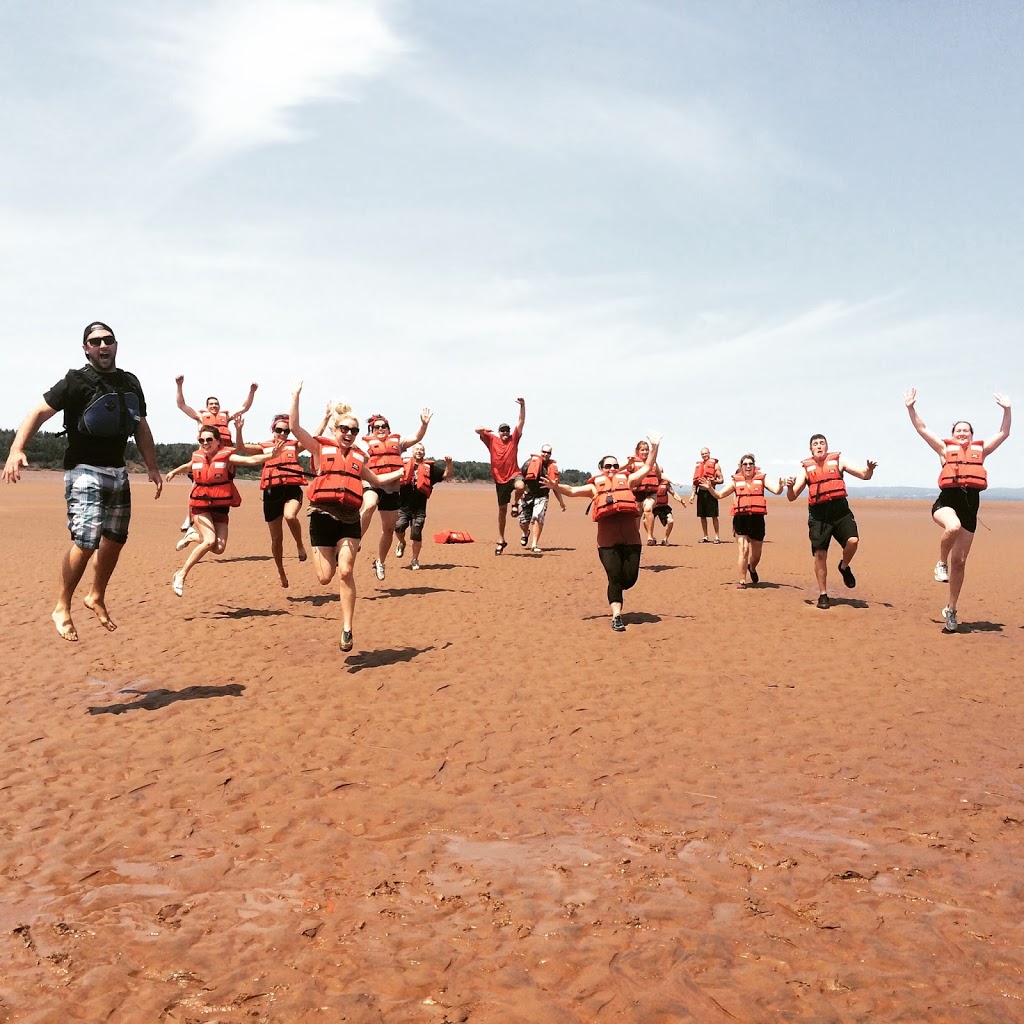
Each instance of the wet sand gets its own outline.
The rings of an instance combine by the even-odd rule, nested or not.
[[[226,554],[200,564],[179,601],[170,586],[188,483],[173,482],[158,503],[138,479],[132,532],[108,598],[117,631],[108,635],[84,607],[76,610],[79,644],[60,641],[49,619],[66,532],[59,476],[33,474],[0,492],[5,579],[3,697],[0,1021],[249,1024],[253,1022],[531,1022],[1024,1021],[1022,638],[1018,558],[1022,505],[986,502],[960,605],[961,635],[941,633],[946,588],[931,579],[939,538],[924,502],[855,502],[861,537],[856,590],[846,591],[830,557],[831,610],[817,610],[803,504],[772,500],[759,588],[735,590],[735,546],[700,545],[693,509],[678,512],[674,547],[645,549],[640,582],[627,597],[624,635],[609,630],[603,577],[582,500],[550,511],[539,557],[512,546],[495,558],[493,490],[445,484],[431,498],[427,530],[469,529],[477,544],[425,547],[419,573],[389,557],[386,581],[373,578],[376,521],[360,555],[354,652],[340,654],[337,589],[322,587],[286,541],[291,588],[279,588],[255,487],[244,483]]]

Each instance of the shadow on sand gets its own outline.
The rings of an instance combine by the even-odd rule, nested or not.
[[[140,699],[134,701],[109,705],[88,707],[89,715],[109,714],[121,714],[129,711],[140,710],[154,711],[168,706],[179,701],[207,699],[217,697],[241,697],[245,688],[243,684],[228,684],[220,686],[191,686],[179,691],[160,689],[149,691],[127,689],[120,692],[139,695]]]

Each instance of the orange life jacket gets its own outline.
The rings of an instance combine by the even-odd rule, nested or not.
[[[667,481],[661,480],[658,485],[655,496],[655,507],[663,507],[670,505],[670,496],[671,486]]]
[[[190,474],[194,483],[190,497],[191,504],[204,508],[215,508],[238,507],[241,503],[241,497],[234,483],[235,470],[229,460],[234,451],[230,448],[220,448],[208,461],[201,449],[194,452],[192,456]]]
[[[767,505],[764,486],[765,474],[756,468],[753,476],[750,480],[741,473],[734,474],[732,478],[735,489],[735,502],[732,509],[732,514],[767,514]]]
[[[806,471],[808,486],[808,498],[810,507],[832,500],[847,497],[847,490],[839,465],[841,452],[828,452],[820,465],[814,458],[803,460],[802,464]]]
[[[295,439],[286,440],[281,452],[262,465],[260,487],[265,490],[269,487],[287,485],[303,485],[306,480],[305,470],[298,461],[299,444]],[[267,450],[273,450],[277,441],[267,441],[260,446]]]
[[[429,498],[432,493],[433,485],[431,478],[431,469],[434,461],[425,459],[418,463],[413,459],[405,460],[402,479],[400,481],[401,485],[411,485],[425,497]]]
[[[553,483],[557,483],[559,476],[559,471],[555,462],[548,456],[541,454],[533,454],[527,462],[523,475],[526,481],[537,481],[545,477]]]
[[[984,441],[972,441],[963,446],[954,439],[944,439],[945,449],[944,462],[938,480],[939,489],[961,488],[980,491],[987,488],[987,472],[983,465],[984,455]]]
[[[231,439],[229,428],[229,415],[225,412],[221,412],[214,414],[206,410],[202,410],[199,415],[203,427],[212,426],[218,430],[222,444],[231,444]]]
[[[693,477],[693,483],[698,485],[700,480],[705,479],[709,480],[713,486],[718,474],[718,459],[708,457],[710,459],[699,461],[696,465]]]
[[[399,434],[392,433],[382,440],[372,436],[363,438],[367,443],[368,464],[370,469],[377,474],[385,474],[403,469],[403,461],[401,455],[401,438]]]
[[[628,484],[629,474],[622,470],[599,474],[588,481],[595,486],[597,493],[591,504],[591,518],[596,521],[615,514],[627,514],[639,517],[640,511],[635,496]]]
[[[349,509],[357,510],[362,506],[363,491],[362,470],[367,464],[367,454],[354,445],[345,454],[335,439],[326,437],[319,437],[319,471],[310,483],[307,494],[310,503],[334,505]]]
[[[649,496],[655,494],[661,481],[661,468],[655,463],[651,469],[635,486],[634,491],[637,496]],[[646,459],[642,460],[637,459],[635,466],[630,472],[635,472],[642,468],[646,462]]]

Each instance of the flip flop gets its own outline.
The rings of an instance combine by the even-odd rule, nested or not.
[[[507,542],[501,541],[496,544],[495,551],[495,556],[500,556],[503,552],[504,549],[508,546]]]

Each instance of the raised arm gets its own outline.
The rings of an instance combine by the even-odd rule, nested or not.
[[[289,425],[294,436],[314,455],[319,456],[319,445],[314,437],[307,432],[301,425],[299,419],[299,401],[303,383],[299,381],[292,390],[289,414]]]
[[[702,480],[700,485],[701,489],[707,490],[712,496],[718,500],[722,500],[735,492],[735,482],[731,481],[725,488],[720,491],[714,487],[706,480]]]
[[[522,397],[518,397],[516,401],[520,407],[519,416],[516,429],[521,436],[525,425],[526,416],[525,399]]]
[[[232,454],[229,459],[229,462],[236,465],[253,466],[260,465],[270,460],[280,453],[284,445],[284,441],[282,440],[276,443],[272,449],[268,450],[261,450],[259,454],[245,455]]]
[[[425,434],[432,415],[430,408],[425,408],[421,411],[420,418],[420,424],[416,434],[412,437],[401,439],[401,450],[404,451],[421,441]]]
[[[568,486],[558,482],[549,482],[550,489],[556,493],[556,496],[575,497],[588,497],[592,499],[596,497],[597,491],[593,484],[587,484],[576,486]]]
[[[984,442],[983,452],[986,456],[1000,446],[1009,436],[1011,424],[1011,405],[1009,397],[998,392],[995,396],[996,403],[1003,409],[1002,419],[999,430],[993,437]]]
[[[235,427],[235,451],[247,455],[254,455],[262,453],[265,449],[261,446],[255,446],[246,444],[243,439],[243,432],[244,420],[240,411],[232,417],[232,422]]]
[[[449,455],[444,456],[445,468],[444,475],[441,480],[448,480],[451,478],[453,470],[453,458]]]
[[[19,426],[9,452],[2,476],[5,482],[15,483],[19,482],[21,469],[29,465],[25,452],[25,448],[45,422],[55,415],[57,410],[52,408],[43,399],[27,414]]]
[[[254,382],[250,384],[248,395],[244,403],[238,410],[236,415],[243,416],[248,412],[251,406],[258,388],[258,384]]]
[[[917,432],[926,442],[942,459],[945,455],[945,446],[942,440],[927,428],[916,409],[916,399],[917,395],[916,388],[909,388],[904,395],[904,399],[912,424]]]
[[[201,419],[197,412],[191,407],[187,405],[183,395],[183,385],[184,375],[179,375],[175,377],[176,385],[176,403],[178,408],[189,417],[197,422],[202,423]]]
[[[865,466],[863,466],[847,463],[845,459],[840,459],[840,468],[842,472],[847,473],[853,476],[866,481],[872,479],[875,468],[877,468],[877,462],[868,459]]]
[[[764,484],[765,489],[777,495],[782,495],[785,481],[780,477],[777,482],[777,486],[773,486],[766,478]]]

